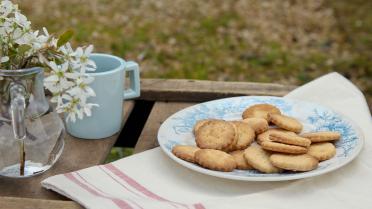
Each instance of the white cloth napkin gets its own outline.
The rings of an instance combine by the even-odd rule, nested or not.
[[[347,165],[333,172],[319,176],[300,180],[281,182],[245,182],[222,179],[201,174],[183,167],[170,159],[158,148],[154,149],[116,161],[110,164],[97,166],[70,173],[54,176],[46,179],[42,182],[42,186],[55,191],[74,200],[89,209],[121,208],[199,208],[257,208],[268,209],[309,208],[313,209],[332,208],[345,209],[372,208],[372,120],[366,101],[362,93],[349,81],[337,73],[331,73],[315,80],[289,93],[286,97],[316,102],[330,107],[354,120],[362,129],[366,139],[364,148],[358,157]]]

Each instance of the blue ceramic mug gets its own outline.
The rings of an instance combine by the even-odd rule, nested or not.
[[[89,57],[96,63],[97,67],[96,71],[90,73],[95,79],[93,83],[89,86],[96,92],[96,97],[92,97],[88,99],[88,103],[94,103],[99,104],[99,107],[93,107],[92,112],[92,116],[83,118],[82,120],[77,119],[76,122],[66,122],[66,126],[68,133],[78,138],[93,139],[98,139],[111,136],[120,131],[123,111],[123,100],[130,99],[140,96],[140,90],[139,67],[137,63],[130,61],[127,62],[120,58],[112,55],[95,53]],[[127,71],[129,73],[130,85],[130,89],[125,89],[125,75]]]

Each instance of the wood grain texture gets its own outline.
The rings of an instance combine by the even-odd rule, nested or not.
[[[31,209],[80,209],[84,209],[79,204],[72,201],[51,200],[35,199],[26,198],[6,197],[0,197],[0,209]]]
[[[178,111],[182,109],[195,104],[196,103],[182,102],[170,102],[172,103],[164,102],[156,102],[151,112],[145,125],[134,149],[134,153],[138,153],[159,146],[157,140],[157,133],[160,126],[169,116]]]
[[[216,81],[196,80],[174,79],[141,79],[141,95],[140,99],[156,101],[163,101],[200,102],[227,97],[247,95],[259,95],[282,96],[286,95],[286,94],[297,87],[295,86],[267,83],[239,82],[228,82]]]
[[[115,143],[119,134],[116,134],[112,136],[104,139],[94,140],[88,140],[80,139],[67,135],[65,138],[65,146],[62,155],[55,165],[48,171],[38,176],[24,179],[0,178],[0,196],[20,197],[47,199],[66,199],[66,198],[54,192],[45,189],[41,187],[40,182],[47,177],[63,173],[74,171],[92,166],[103,163],[112,147]],[[125,104],[123,116],[123,124],[124,124],[134,106],[134,102],[130,101],[126,101]]]

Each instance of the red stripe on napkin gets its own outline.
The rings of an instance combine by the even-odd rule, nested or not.
[[[105,174],[113,180],[120,185],[126,189],[124,190],[126,190],[135,195],[142,198],[142,196],[133,191],[116,179],[108,172],[100,166],[97,167],[102,170]]]
[[[73,172],[77,175],[87,184],[92,187],[96,190],[100,192],[105,195],[105,196],[110,198],[109,194],[106,193],[95,186],[89,182],[82,176],[77,172]],[[143,209],[145,208],[143,208],[135,202],[129,199],[127,200],[129,201],[138,207],[138,208]],[[113,198],[115,199],[122,200],[118,198],[117,198]]]
[[[133,179],[125,174],[124,172],[117,168],[112,164],[108,164],[104,165],[104,167],[111,171],[114,174],[126,182],[138,191],[151,198],[156,200],[170,203],[172,206],[176,206],[177,208],[177,205],[187,208],[189,208],[188,205],[171,201],[161,197],[154,193],[150,191]],[[198,207],[202,206],[203,209],[204,207],[199,203],[194,206],[198,205]],[[197,209],[202,209],[200,208],[199,208]]]
[[[205,207],[200,203],[195,204],[193,205],[195,209],[205,209]]]
[[[129,204],[122,200],[115,198],[113,198],[102,195],[95,190],[86,185],[79,180],[71,173],[66,173],[68,174],[64,174],[65,177],[70,180],[83,189],[92,194],[96,196],[111,200],[114,203],[121,209],[133,209]]]

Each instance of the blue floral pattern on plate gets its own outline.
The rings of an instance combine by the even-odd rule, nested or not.
[[[346,164],[356,157],[363,145],[363,140],[362,135],[359,130],[350,120],[339,114],[329,108],[316,104],[302,101],[275,97],[253,96],[243,96],[216,100],[192,106],[182,110],[169,117],[161,126],[158,133],[158,140],[161,147],[166,154],[177,162],[189,168],[206,174],[229,179],[252,181],[277,181],[304,178],[319,175],[336,169]],[[241,119],[241,113],[250,105],[265,103],[274,105],[280,109],[282,113],[297,118],[304,126],[303,132],[318,131],[337,131],[341,133],[342,138],[335,144],[337,151],[336,157],[320,163],[317,169],[307,172],[287,172],[275,174],[266,174],[253,170],[235,170],[231,172],[224,172],[212,171],[182,160],[174,156],[171,152],[173,146],[178,144],[195,145],[195,140],[192,132],[194,124],[199,120],[203,119],[212,118],[231,120]]]

